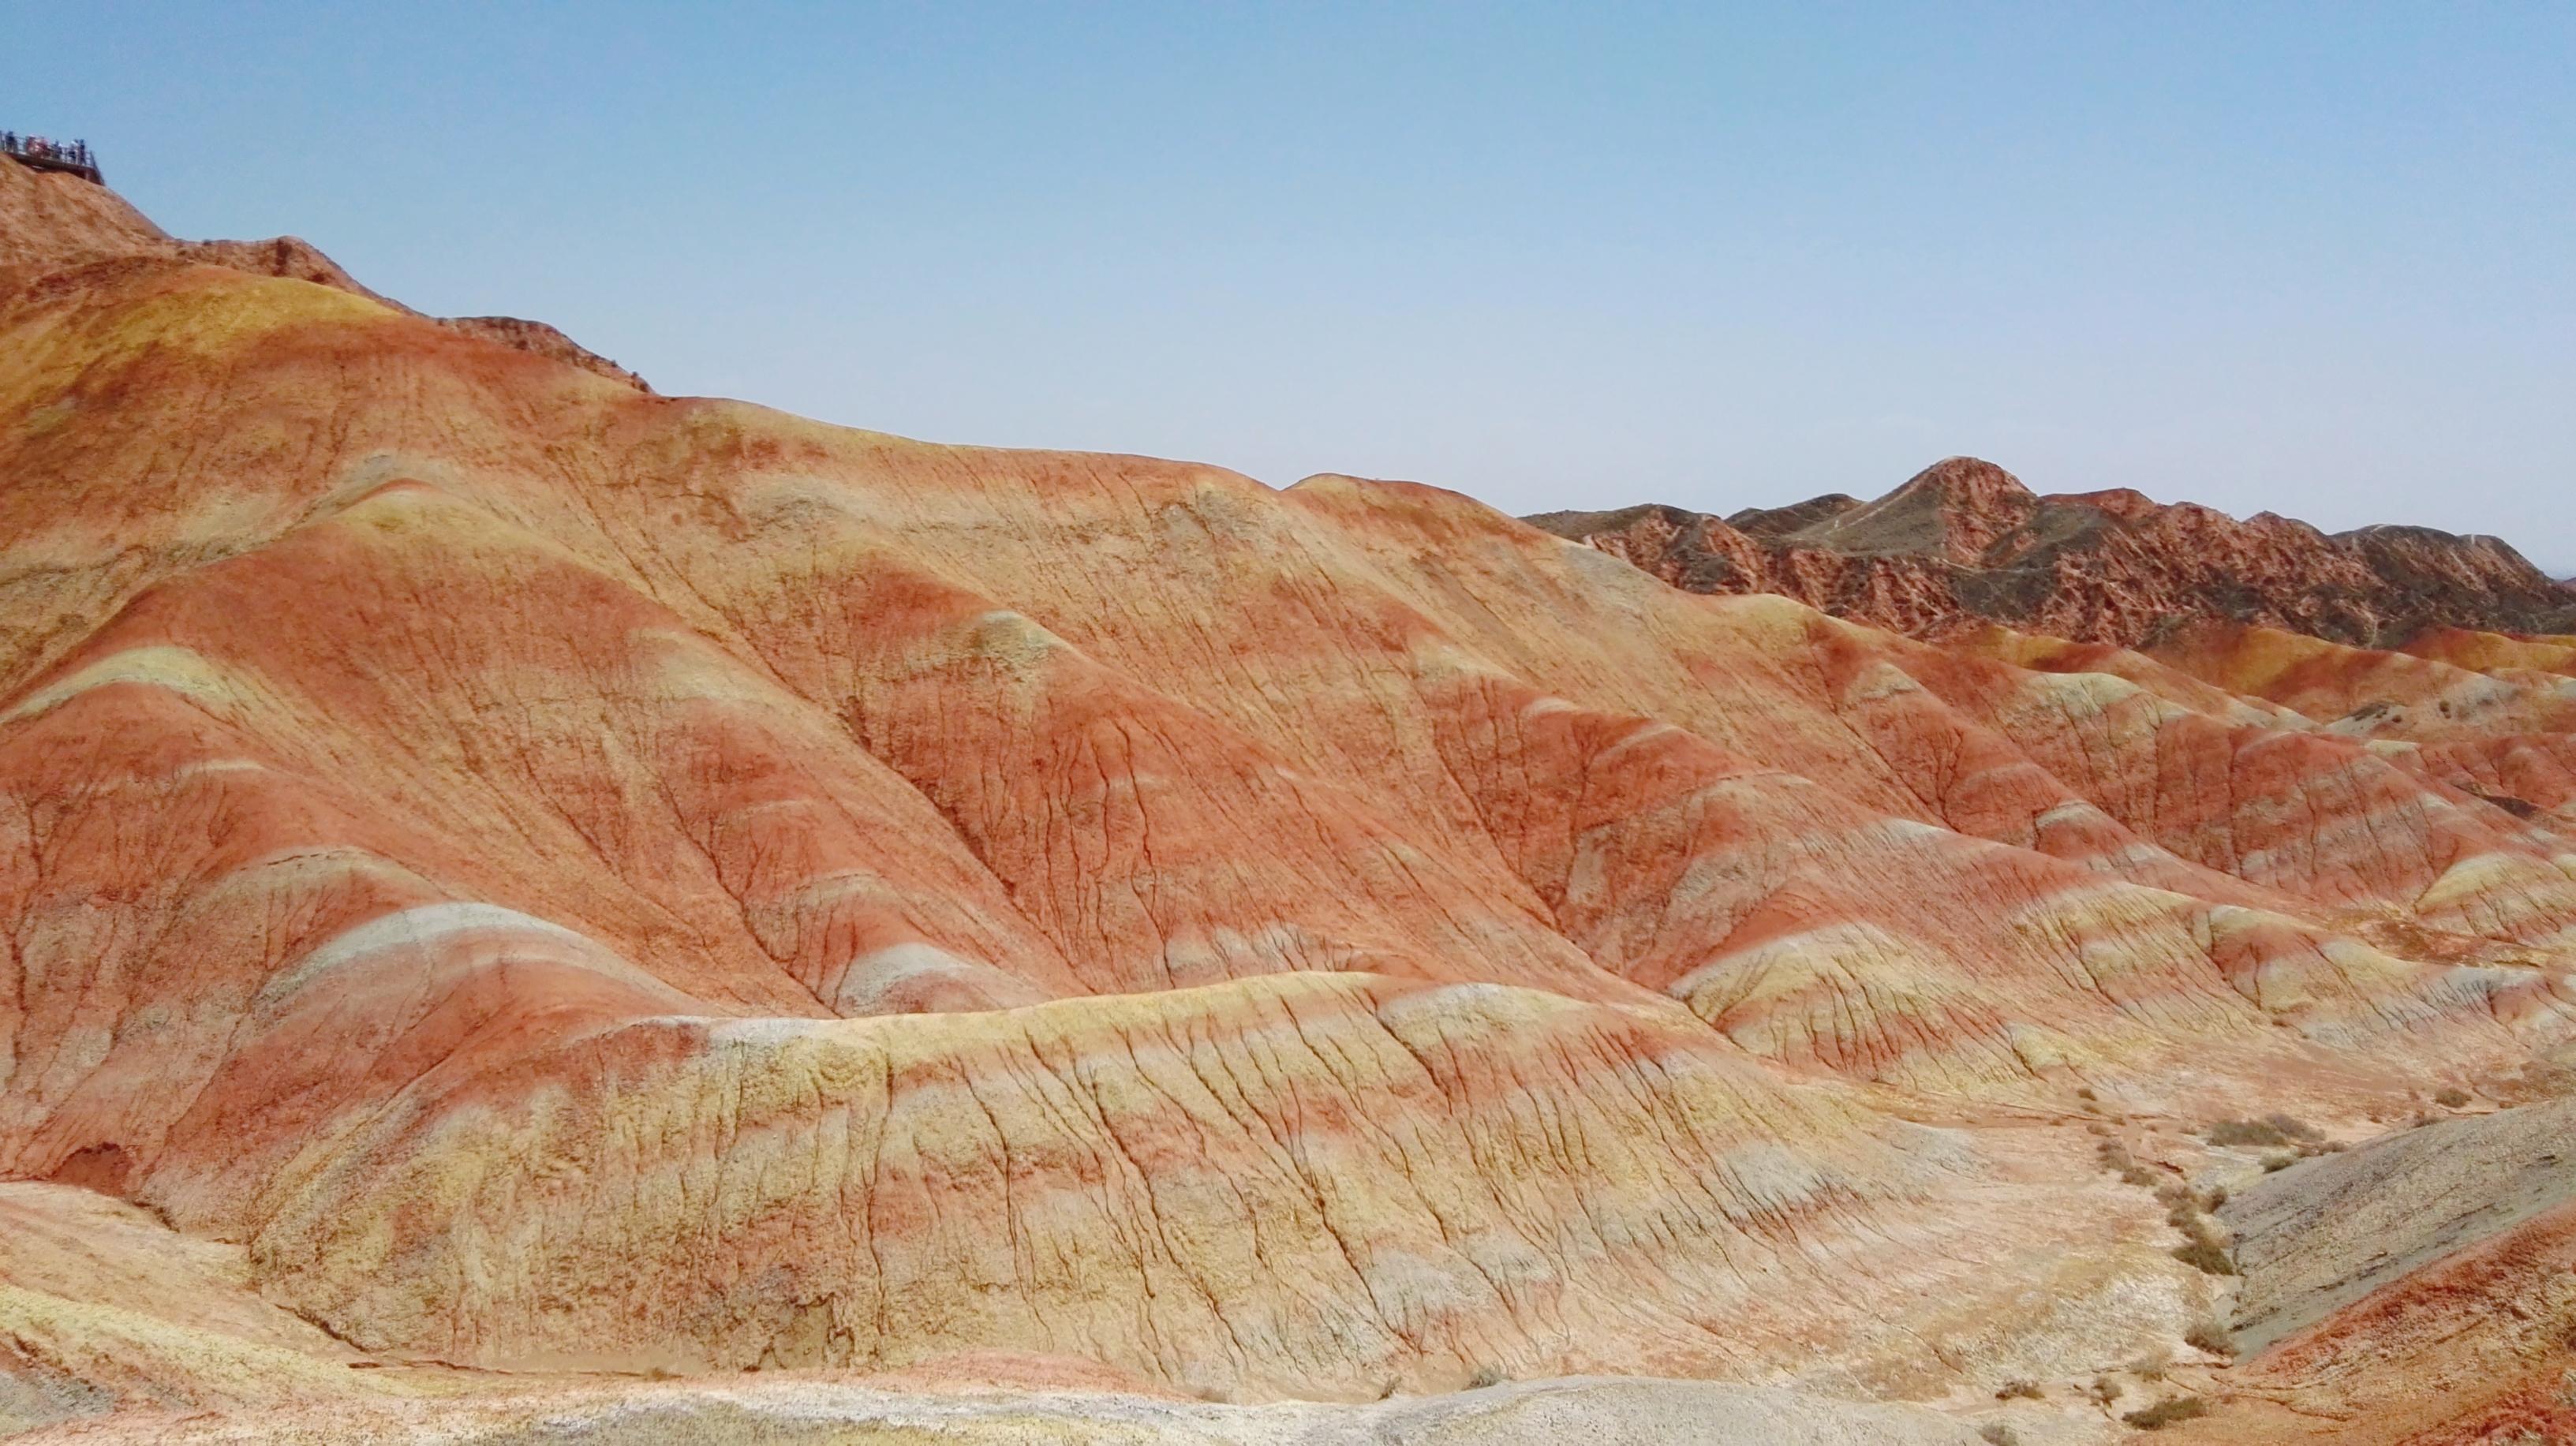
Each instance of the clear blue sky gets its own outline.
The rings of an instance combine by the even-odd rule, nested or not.
[[[737,395],[812,415],[934,439],[1137,451],[1218,461],[1280,485],[1319,469],[1434,480],[1518,511],[1659,499],[1722,511],[1835,489],[1874,494],[1946,453],[1986,455],[2046,491],[2114,486],[2345,525],[2392,519],[2503,533],[2560,570],[2576,569],[2576,5],[1482,6],[354,6],[1,4],[0,125],[89,137],[121,191],[181,235],[306,235],[378,288],[430,311],[539,316],[675,391]]]

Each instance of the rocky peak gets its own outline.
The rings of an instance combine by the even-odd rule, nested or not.
[[[1791,535],[1803,543],[1853,554],[1900,554],[1938,556],[1960,564],[1975,564],[2002,537],[2027,522],[2038,509],[2039,498],[2004,469],[1977,459],[1956,456],[1935,464],[1876,501],[1836,513]]]

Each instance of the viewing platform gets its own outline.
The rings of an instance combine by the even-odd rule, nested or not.
[[[38,136],[22,136],[14,132],[0,132],[0,152],[20,163],[37,169],[67,172],[94,183],[103,183],[103,176],[95,155],[83,140],[61,142]]]

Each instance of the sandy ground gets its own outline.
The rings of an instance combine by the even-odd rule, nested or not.
[[[1977,1446],[1975,1430],[1924,1408],[1836,1401],[1789,1391],[1673,1381],[1569,1379],[1360,1406],[1319,1404],[1211,1405],[1114,1394],[942,1396],[893,1393],[861,1386],[786,1381],[718,1387],[673,1383],[509,1401],[382,1403],[284,1414],[129,1416],[57,1427],[18,1439],[31,1443],[312,1443],[399,1440],[477,1446],[651,1446],[681,1442],[775,1446],[824,1446],[828,1443],[1162,1443],[1216,1446],[1633,1446],[1684,1441],[1771,1446]]]

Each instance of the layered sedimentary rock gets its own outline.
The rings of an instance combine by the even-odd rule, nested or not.
[[[2194,503],[2162,505],[2130,489],[2041,496],[1990,462],[1952,457],[1870,503],[1838,493],[1789,507],[1744,510],[1726,518],[1651,504],[1606,512],[1556,512],[1527,519],[1552,532],[1599,547],[1692,592],[1775,592],[1843,616],[1923,636],[1946,636],[1987,623],[2074,640],[2136,647],[2162,641],[2177,624],[2227,621],[2301,632],[2342,643],[2393,647],[2429,625],[2512,632],[2576,631],[2576,588],[2550,578],[2501,539],[2380,525],[2334,535],[2269,512],[2242,520]]]
[[[2241,1349],[2263,1348],[2240,1374],[2244,1408],[2194,1434],[2210,1441],[2381,1443],[2464,1446],[2479,1442],[2557,1439],[2576,1425],[2565,1377],[2576,1365],[2576,1291],[2568,1283],[2576,1258],[2576,1179],[2565,1166],[2576,1141],[2576,1102],[2558,1100],[2426,1123],[2349,1151],[2300,1163],[2241,1189],[2223,1210],[2237,1235],[2235,1257],[2245,1277],[2236,1308]]]
[[[73,176],[35,170],[0,157],[0,292],[69,264],[124,258],[179,259],[311,282],[360,295],[396,310],[410,310],[367,288],[311,243],[288,235],[261,241],[185,241],[173,238],[112,191]],[[451,329],[575,366],[642,391],[651,391],[642,377],[584,348],[550,324],[507,316],[431,318]]]
[[[2351,727],[2349,690],[2252,668],[2243,649],[2173,659],[1995,628],[1935,645],[1770,596],[1702,597],[1437,488],[1324,475],[1278,491],[1220,469],[1144,458],[938,446],[633,388],[552,350],[435,322],[265,253],[102,241],[19,198],[0,300],[0,584],[0,1177],[29,1183],[6,1204],[129,1261],[96,1301],[5,1257],[27,1414],[245,1408],[221,1364],[259,1347],[256,1395],[311,1413],[387,1392],[498,1389],[499,1372],[948,1371],[980,1359],[1171,1392],[1371,1398],[1496,1378],[1610,1372],[1749,1380],[1992,1409],[1997,1388],[2175,1352],[2226,1297],[2148,1188],[2200,1167],[2195,1123],[2262,1103],[2352,1133],[2567,1048],[2576,1033],[2576,845],[2543,799],[2469,786],[2509,760],[2432,757],[2509,735]],[[2407,716],[2439,718],[2455,672],[2514,692],[2479,718],[2553,739],[2546,642],[2477,637],[2374,665],[2426,683]],[[1932,513],[1939,547],[1978,558],[2005,544],[1968,510]],[[1919,517],[1844,507],[1798,524],[1914,537]],[[204,1308],[139,1321],[155,1280]]]
[[[493,1379],[368,1359],[255,1294],[239,1248],[179,1237],[134,1208],[72,1185],[0,1184],[0,1266],[9,1281],[0,1298],[0,1432],[25,1441],[179,1443],[434,1439],[486,1443],[814,1442],[972,1442],[1229,1443],[1233,1446],[1357,1446],[1393,1439],[1517,1446],[1550,1446],[1569,1439],[1651,1446],[1677,1438],[1755,1446],[1794,1440],[1824,1446],[1971,1446],[1978,1438],[1969,1426],[1922,1407],[1852,1403],[1784,1390],[1673,1380],[1580,1379],[1447,1393],[1371,1406],[1202,1404],[1099,1369],[1078,1373],[1022,1358],[974,1360],[945,1383],[885,1374],[735,1375],[719,1383],[528,1373]]]

